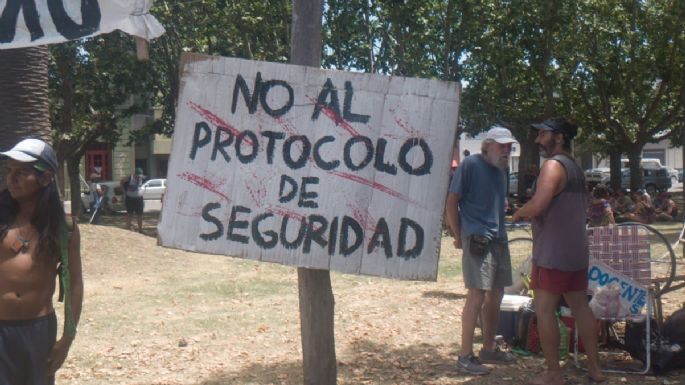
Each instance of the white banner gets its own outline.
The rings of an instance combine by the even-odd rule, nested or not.
[[[157,37],[164,33],[164,28],[149,12],[153,0],[0,0],[0,49],[8,49],[57,43],[110,32],[119,29],[126,33],[149,40]]]
[[[442,219],[458,112],[460,87],[458,83],[323,70],[308,67],[188,54],[183,56],[180,93],[162,217],[158,227],[161,245],[195,251],[228,255],[303,267],[405,279],[436,280]]]

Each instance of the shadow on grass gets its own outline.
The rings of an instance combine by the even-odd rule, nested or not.
[[[456,293],[437,290],[427,291],[422,294],[423,297],[432,298],[444,299],[449,300],[454,300],[465,299],[467,295],[460,293]]]
[[[338,384],[413,384],[430,383],[437,380],[454,377],[456,381],[462,377],[455,369],[455,363],[456,351],[452,351],[451,347],[423,344],[411,346],[399,349],[392,349],[387,345],[374,343],[367,340],[353,342],[345,356],[353,359],[338,360]],[[259,384],[302,384],[303,380],[301,359],[296,361],[253,364],[238,372],[217,373],[212,377],[199,382],[198,385]],[[445,350],[450,350],[449,354],[445,354]]]
[[[127,230],[127,214],[123,212],[111,212],[99,216],[97,225],[114,227]],[[155,238],[157,237],[157,225],[159,221],[160,211],[151,211],[143,213],[142,224],[142,233],[143,235]],[[91,217],[88,213],[79,216],[79,223],[84,224],[88,224]],[[137,224],[135,214],[132,219],[133,231],[137,230]]]

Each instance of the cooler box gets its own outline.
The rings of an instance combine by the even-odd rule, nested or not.
[[[520,307],[530,304],[532,298],[527,296],[511,295],[505,294],[500,307],[499,320],[496,333],[498,335],[502,335],[505,341],[510,343],[516,335],[517,326],[519,311]]]

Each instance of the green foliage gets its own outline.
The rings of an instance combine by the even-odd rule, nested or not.
[[[134,104],[132,96],[146,93],[150,86],[143,63],[136,61],[135,48],[131,38],[120,33],[113,33],[80,41],[76,41],[50,46],[49,78],[51,103],[50,112],[54,139],[60,154],[63,158],[74,157],[76,161],[82,156],[86,148],[97,140],[107,143],[114,143],[122,132],[117,123],[124,118],[147,107],[144,97]]]
[[[291,3],[287,0],[233,1],[223,0],[209,1],[160,0],[155,2],[151,12],[165,27],[166,33],[151,43],[150,68],[154,81],[155,104],[162,107],[161,120],[155,122],[154,131],[169,133],[173,131],[176,103],[179,91],[179,61],[182,52],[189,52],[280,62],[287,62],[290,43]]]

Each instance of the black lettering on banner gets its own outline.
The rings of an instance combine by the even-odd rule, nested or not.
[[[408,174],[417,176],[429,174],[433,163],[433,155],[430,148],[423,138],[411,138],[406,140],[404,144],[401,146],[399,154],[399,166]],[[414,168],[407,160],[408,154],[411,149],[418,145],[423,152],[424,162],[421,166]]]
[[[373,144],[370,138],[363,136],[357,136],[351,138],[345,143],[344,148],[344,163],[350,170],[355,171],[359,170],[367,166],[371,161],[373,157],[374,150],[373,149]],[[365,158],[357,165],[353,165],[351,153],[352,146],[357,143],[363,143],[366,151]]]
[[[267,156],[267,164],[273,164],[273,158],[275,145],[275,141],[281,139],[285,138],[285,134],[282,132],[268,131],[264,131],[260,134],[267,138],[266,152]]]
[[[335,249],[337,241],[338,221],[338,217],[334,217],[331,223],[330,224],[329,236],[328,251],[329,256],[331,256],[335,253]]]
[[[313,149],[313,158],[317,166],[323,170],[327,171],[332,170],[338,167],[340,163],[339,159],[328,162],[324,161],[320,153],[320,147],[325,143],[331,142],[335,141],[335,137],[328,135],[321,138],[314,144]]]
[[[190,155],[190,159],[195,160],[197,149],[206,145],[211,141],[211,130],[206,122],[199,122],[195,124],[195,129],[192,142]],[[205,136],[201,136],[202,133]]]
[[[259,224],[264,220],[268,218],[273,217],[273,214],[267,212],[259,215],[254,218],[251,225],[252,238],[259,247],[263,249],[271,249],[275,247],[278,241],[278,235],[275,231],[271,230],[264,231],[262,234],[259,229]],[[265,236],[269,238],[265,240]]]
[[[406,260],[417,257],[421,254],[424,244],[424,230],[418,223],[408,218],[403,217],[400,224],[399,239],[398,243],[397,256],[405,259]],[[414,245],[411,249],[407,249],[407,233],[410,227],[413,231],[415,236],[415,241]]]
[[[282,80],[270,80],[262,84],[259,94],[260,92],[260,100],[262,107],[266,113],[273,117],[279,117],[283,115],[289,111],[292,107],[294,103],[294,92],[291,86],[286,82]],[[275,110],[270,107],[267,100],[267,96],[270,89],[277,86],[280,86],[285,88],[288,92],[288,100],[285,105],[280,108]]]
[[[285,114],[291,109],[294,104],[294,92],[291,86],[285,80],[271,80],[264,82],[262,81],[261,72],[257,72],[252,95],[245,80],[242,75],[238,74],[235,81],[233,93],[233,97],[231,107],[231,112],[235,113],[238,101],[238,93],[241,93],[248,108],[249,114],[254,114],[257,109],[257,104],[260,103],[265,112],[272,117],[279,117]],[[268,103],[268,92],[275,87],[284,87],[288,94],[288,99],[283,106],[273,109]]]
[[[330,78],[327,78],[318,97],[311,120],[317,120],[319,116],[322,109],[327,108],[333,111],[336,115],[341,116],[339,103],[339,99],[337,91]],[[325,102],[330,94],[330,103]]]
[[[207,222],[209,222],[215,225],[216,229],[214,232],[206,234],[200,234],[199,236],[202,240],[209,241],[215,240],[219,238],[223,233],[224,229],[223,225],[219,219],[210,214],[211,211],[215,209],[221,208],[221,204],[213,202],[205,205],[202,210],[202,218]]]
[[[36,7],[35,0],[7,0],[5,7],[0,17],[0,43],[8,43],[14,40],[19,12],[22,11],[25,23],[30,33],[31,41],[37,40],[45,35],[40,24],[39,14]]]
[[[397,167],[392,164],[384,162],[385,151],[387,144],[387,139],[379,138],[376,145],[376,152],[374,166],[378,171],[387,173],[393,175],[397,175]]]
[[[358,114],[351,112],[353,94],[354,92],[351,81],[345,81],[345,96],[343,108],[343,119],[350,122],[367,123],[369,120],[369,115],[364,115]]]
[[[231,158],[225,150],[225,148],[230,146],[232,143],[234,138],[233,133],[224,127],[217,127],[217,130],[215,132],[215,136],[211,158],[212,162],[216,159],[217,153],[220,152],[226,162],[230,162]],[[223,135],[227,135],[227,139],[222,139]]]
[[[234,230],[239,229],[245,229],[249,227],[249,222],[245,220],[237,220],[237,213],[244,213],[248,214],[251,213],[251,209],[247,207],[236,205],[235,204],[232,208],[227,231],[227,239],[229,240],[246,244],[250,241],[248,236],[234,233]]]
[[[291,136],[284,141],[283,148],[283,158],[286,165],[290,168],[294,170],[304,167],[309,156],[311,151],[311,144],[306,136],[302,135],[298,135],[294,136]],[[292,145],[297,141],[302,142],[301,150],[301,154],[297,160],[292,160]]]
[[[385,218],[380,218],[376,225],[375,230],[368,245],[367,253],[372,253],[378,245],[383,248],[385,255],[388,259],[392,257],[392,248],[389,230]]]
[[[259,148],[259,144],[257,136],[251,131],[246,130],[237,135],[235,145],[236,153],[241,163],[245,164],[251,162],[257,157]],[[252,152],[248,155],[244,155],[242,152],[243,146],[243,142],[245,142],[245,137],[249,137],[248,146],[252,147]]]
[[[318,244],[323,248],[327,247],[327,242],[324,236],[328,227],[328,222],[326,218],[320,215],[310,215],[308,218],[307,232],[304,240],[303,247],[303,253],[310,253],[312,241]]]
[[[250,90],[244,78],[239,74],[237,75],[234,87],[231,111],[234,114],[236,110],[238,98],[238,92],[241,92],[248,108],[249,114],[253,114],[256,110],[260,92],[262,81],[260,72],[257,72],[254,87],[254,93],[250,96]]]
[[[47,2],[49,11],[53,22],[58,32],[66,38],[70,40],[77,39],[94,33],[99,29],[101,18],[100,8],[97,0],[81,0],[81,15],[82,23],[79,25],[69,16],[64,7],[63,0],[48,0]]]
[[[362,245],[363,239],[363,231],[361,225],[351,217],[344,215],[341,226],[340,239],[339,253],[344,256],[350,255],[358,249]],[[350,245],[350,235],[354,235],[354,241]],[[351,231],[354,234],[350,234]]]
[[[288,217],[284,217],[281,226],[280,237],[282,246],[288,249],[297,249],[302,244],[307,227],[307,226],[304,220],[299,221],[300,227],[297,236],[295,240],[291,242],[287,240],[287,229],[290,218]]]
[[[307,191],[307,185],[319,184],[319,177],[303,177],[300,189],[300,195],[298,203],[298,207],[313,208],[318,208],[318,203],[314,200],[319,197],[317,192]]]
[[[286,203],[292,200],[296,195],[298,190],[298,186],[296,180],[286,174],[281,175],[281,180],[279,186],[279,203]],[[290,190],[285,196],[284,193],[287,186],[286,184],[290,185]]]

